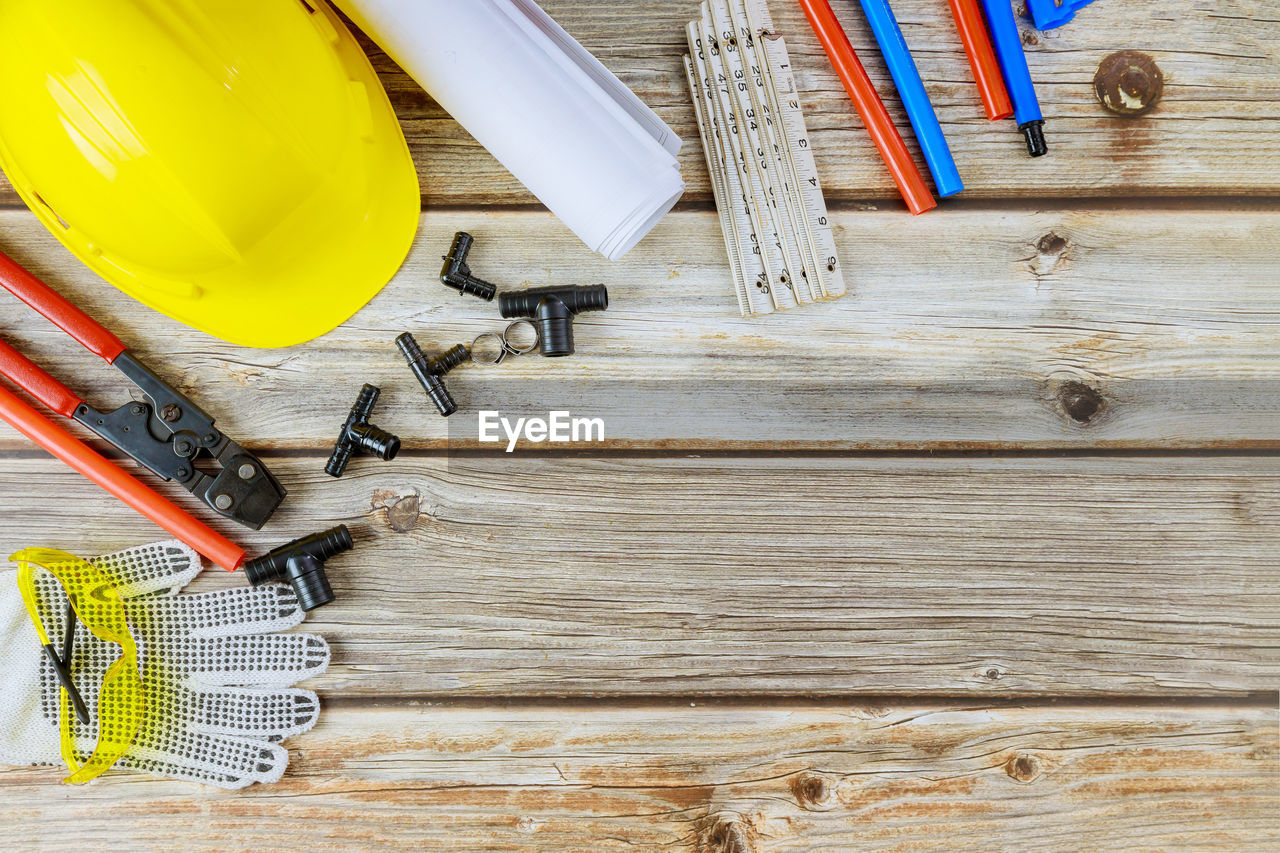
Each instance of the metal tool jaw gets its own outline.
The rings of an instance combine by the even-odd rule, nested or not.
[[[113,362],[141,391],[148,401],[135,401],[110,412],[101,412],[82,402],[75,410],[73,418],[162,478],[177,482],[219,514],[253,529],[261,529],[288,493],[259,459],[215,428],[213,418],[125,351]],[[198,466],[205,458],[217,463],[219,470],[210,474]]]

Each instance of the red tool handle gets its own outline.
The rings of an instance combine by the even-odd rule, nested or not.
[[[100,455],[4,387],[0,385],[0,417],[28,438],[120,500],[133,508],[222,568],[233,571],[240,567],[246,555],[243,550]]]
[[[0,372],[56,413],[70,418],[83,400],[7,343],[0,339]]]
[[[0,285],[48,319],[86,348],[111,363],[126,349],[125,345],[113,334],[6,255],[0,251]]]
[[[919,214],[936,207],[936,203],[913,159],[827,0],[798,0],[834,68],[843,83],[912,214]]]
[[[992,46],[982,12],[976,0],[948,0],[957,28],[971,67],[987,117],[993,121],[1008,118],[1013,115],[1013,106],[1005,86],[1004,79]]]

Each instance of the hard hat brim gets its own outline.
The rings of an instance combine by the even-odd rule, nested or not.
[[[323,3],[268,7],[280,28],[260,33],[246,17],[252,4],[219,17],[188,8],[188,24],[214,27],[200,51],[191,52],[194,36],[170,39],[171,26],[136,27],[141,46],[108,38],[87,24],[57,63],[61,76],[16,60],[4,66],[15,81],[7,115],[0,115],[0,162],[18,193],[50,232],[93,271],[138,301],[180,322],[234,344],[263,348],[287,347],[319,337],[347,320],[389,283],[410,251],[422,211],[417,173],[396,114],[367,56],[333,9]],[[48,29],[59,24],[39,3],[7,8],[19,21]],[[150,62],[160,69],[178,63],[191,80],[174,89],[177,72],[164,79],[168,101],[156,93]],[[298,63],[264,52],[261,43],[283,47],[287,40]],[[42,83],[48,74],[64,82],[55,96]],[[72,80],[65,68],[92,70]],[[222,38],[224,25],[240,40]]]

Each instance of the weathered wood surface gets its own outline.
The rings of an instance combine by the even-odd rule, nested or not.
[[[256,536],[223,529],[258,548],[342,521],[354,527],[360,545],[329,567],[338,601],[312,614],[306,625],[337,643],[336,663],[318,686],[326,696],[433,696],[444,697],[686,695],[1240,695],[1274,691],[1280,675],[1273,639],[1280,633],[1279,547],[1280,458],[1018,459],[701,458],[415,458],[382,463],[361,460],[336,484],[323,475],[320,455],[271,459],[292,494],[278,520]],[[5,460],[0,505],[8,509],[0,540],[3,554],[33,544],[110,549],[157,538],[158,531],[52,461],[35,457]],[[240,585],[243,579],[210,569],[202,584]]]
[[[334,642],[334,667],[313,685],[330,704],[279,785],[230,794],[131,775],[77,790],[56,787],[56,770],[0,769],[0,833],[15,850],[114,834],[130,849],[363,848],[765,851],[783,850],[1270,849],[1280,847],[1275,638],[1280,632],[1280,433],[1279,157],[1280,49],[1277,0],[1173,1],[1148,8],[1100,0],[1059,31],[1022,33],[1046,116],[1051,155],[1030,162],[1011,123],[987,123],[943,0],[894,0],[969,191],[925,217],[909,217],[795,3],[771,3],[794,57],[852,293],[842,301],[752,322],[738,317],[679,59],[695,0],[545,0],[543,4],[684,137],[685,203],[621,264],[596,259],[385,56],[374,56],[416,156],[426,213],[417,246],[400,276],[351,322],[312,345],[272,353],[228,347],[136,305],[86,271],[22,210],[0,210],[0,246],[100,319],[270,461],[292,496],[266,532],[221,528],[255,550],[340,521],[354,526],[360,547],[330,567],[340,598],[307,622]],[[391,340],[410,329],[427,345],[460,343],[503,325],[494,307],[456,297],[436,283],[439,255],[458,228],[476,233],[475,270],[504,286],[607,282],[611,310],[578,320],[579,355],[570,360],[518,359],[496,371],[458,370],[448,382],[464,407],[610,414],[609,453],[586,457],[445,455],[446,431],[400,362]],[[160,537],[155,528],[0,426],[0,552],[36,543],[99,552]],[[0,333],[102,406],[128,395],[121,378],[1,293]],[[410,452],[391,465],[360,459],[339,483],[320,473],[327,447],[361,381],[385,387],[377,421],[402,435]],[[1148,53],[1165,72],[1165,96],[1148,116],[1127,120],[1104,111],[1092,92],[1098,63],[1121,48]],[[855,3],[834,4],[881,93],[892,88]],[[208,571],[195,589],[241,584],[241,577]],[[0,209],[19,203],[0,176]],[[474,438],[457,420],[453,447]]]
[[[1040,34],[1020,18],[1027,56],[1045,117],[1051,155],[1031,163],[1012,121],[988,123],[945,0],[896,0],[894,10],[935,107],[967,188],[964,198],[1066,198],[1145,195],[1273,195],[1280,192],[1280,158],[1274,157],[1274,140],[1280,132],[1280,40],[1275,38],[1276,0],[1232,0],[1210,3],[1178,0],[1137,8],[1124,0],[1097,2],[1066,27]],[[684,25],[696,14],[697,0],[643,0],[622,5],[613,0],[546,0],[542,5],[668,122],[685,141],[680,163],[690,185],[689,200],[710,200],[711,194],[680,59],[685,52]],[[850,102],[794,1],[775,0],[769,5],[792,52],[820,170],[830,199],[880,199],[895,212],[903,209],[893,186]],[[402,122],[419,170],[425,205],[537,203],[520,185],[404,73],[375,50],[375,62]],[[1094,95],[1094,77],[1104,57],[1127,48],[1151,55],[1164,73],[1164,95],[1151,114],[1124,119],[1105,110]],[[835,2],[833,7],[913,152],[916,145],[886,69],[856,2]],[[0,184],[0,203],[19,203],[6,181]]]
[[[321,449],[329,445],[362,381],[384,388],[378,419],[413,448],[441,448],[449,437],[392,342],[399,331],[412,330],[425,347],[445,347],[506,326],[493,305],[462,297],[438,284],[439,258],[458,228],[478,236],[471,262],[477,273],[506,286],[605,281],[611,292],[610,311],[577,319],[578,355],[566,360],[521,357],[496,368],[465,366],[447,379],[464,412],[452,419],[454,447],[477,439],[467,413],[490,408],[530,415],[556,408],[606,417],[609,447],[823,449],[1275,447],[1280,438],[1280,307],[1280,210],[1226,211],[1175,208],[1160,210],[942,212],[928,219],[876,212],[847,212],[836,217],[838,240],[851,276],[851,294],[841,300],[752,321],[738,317],[715,215],[699,211],[672,215],[625,261],[615,265],[593,256],[546,213],[428,213],[411,260],[384,292],[340,329],[307,346],[275,351],[248,350],[215,341],[136,304],[81,266],[24,212],[0,213],[0,250],[5,250],[114,329],[143,356],[216,415],[222,428],[252,447]],[[118,404],[129,385],[7,294],[0,292],[0,333],[100,405]],[[12,431],[0,428],[0,448],[25,446]]]
[[[857,850],[968,851],[1011,850],[1272,850],[1280,843],[1276,710],[1267,706],[1200,705],[1179,709],[1153,705],[949,706],[936,704],[807,706],[661,705],[592,708],[588,713],[551,706],[461,707],[392,702],[373,706],[340,704],[327,709],[317,730],[296,740],[295,760],[283,782],[235,795],[132,777],[69,793],[48,788],[49,769],[0,770],[9,849],[75,838],[118,838],[129,849],[170,847],[178,838],[184,850],[386,849],[599,851],[631,849],[724,853]]]

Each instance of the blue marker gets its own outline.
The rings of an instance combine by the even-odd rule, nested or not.
[[[1033,19],[1036,28],[1043,31],[1060,26],[1073,18],[1076,10],[1094,1],[1092,0],[1026,0],[1027,8]]]
[[[961,192],[964,187],[938,120],[895,17],[886,0],[860,0],[863,9],[898,91],[940,196],[945,197]]]
[[[1030,156],[1037,157],[1048,153],[1043,131],[1043,119],[1033,86],[1010,0],[980,0],[985,14],[995,50],[1014,109],[1015,120],[1025,137]]]

